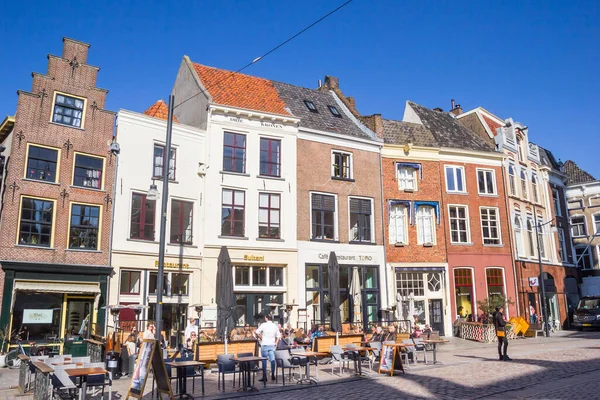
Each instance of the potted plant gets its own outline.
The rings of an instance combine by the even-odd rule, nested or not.
[[[6,367],[6,357],[7,353],[5,351],[6,345],[9,339],[10,333],[7,325],[6,325],[2,328],[0,328],[0,340],[1,344],[0,347],[0,368],[2,368]]]

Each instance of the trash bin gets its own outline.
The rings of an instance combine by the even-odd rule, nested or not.
[[[120,375],[119,364],[120,359],[120,355],[119,353],[114,351],[106,352],[106,356],[107,370],[112,373],[113,380],[114,379],[118,379]]]

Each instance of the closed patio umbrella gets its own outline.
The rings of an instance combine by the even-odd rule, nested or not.
[[[217,313],[217,327],[218,337],[225,338],[228,334],[235,326],[235,317],[234,313],[236,304],[236,300],[233,288],[233,277],[231,260],[226,246],[222,246],[218,259],[217,282],[216,291]]]
[[[329,256],[328,269],[329,297],[331,309],[330,322],[330,328],[332,331],[339,332],[341,331],[341,326],[340,301],[339,270],[339,266],[335,252],[332,251]]]
[[[352,297],[353,305],[353,315],[352,322],[355,324],[362,324],[362,301],[361,286],[359,274],[357,267],[353,267],[352,276],[349,289],[350,295]]]

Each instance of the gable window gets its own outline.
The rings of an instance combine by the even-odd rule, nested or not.
[[[523,235],[522,224],[520,216],[515,215],[514,220],[514,229],[516,248],[518,257],[525,257],[526,255],[524,249],[524,239]]]
[[[525,161],[523,145],[523,141],[518,135],[516,139],[517,144],[518,158],[519,161]]]
[[[532,175],[531,181],[532,185],[532,201],[536,203],[539,203],[538,184],[536,175]]]
[[[336,117],[341,118],[342,116],[336,107],[334,106],[329,105],[328,108],[332,114],[332,115]]]
[[[50,247],[53,224],[54,206],[54,201],[27,197],[22,197],[21,212],[19,227],[19,244],[43,247]]]
[[[332,177],[340,179],[352,179],[352,157],[351,153],[349,153],[338,151],[332,151]]]
[[[435,211],[433,207],[423,205],[418,207],[416,214],[417,236],[417,244],[435,244],[435,224],[434,219],[435,215]]]
[[[589,250],[589,246],[579,246],[575,248],[575,253],[577,266],[582,269],[592,269],[592,264],[591,255]]]
[[[583,209],[583,201],[580,199],[577,199],[573,200],[569,200],[567,204],[569,210],[574,209]]]
[[[222,196],[222,222],[221,235],[226,236],[234,236],[243,237],[245,233],[245,192],[238,190],[223,189]]]
[[[515,169],[514,165],[510,164],[509,165],[508,170],[509,176],[509,180],[510,194],[514,196],[516,196],[516,178]]]
[[[134,239],[149,240],[153,241],[155,238],[155,200],[148,200],[145,194],[133,193],[132,196],[131,217],[130,238]]]
[[[478,190],[479,194],[492,195],[496,194],[495,181],[495,174],[494,170],[487,170],[477,169],[478,186]]]
[[[592,216],[592,218],[594,226],[594,232],[595,234],[599,232],[600,230],[600,213],[597,213]]]
[[[400,190],[413,191],[417,190],[417,180],[416,178],[417,170],[414,168],[398,165],[398,184]]]
[[[537,236],[538,241],[537,243],[539,252],[540,254],[541,258],[546,258],[545,250],[544,235],[544,228],[542,227],[538,227],[537,232],[538,238]],[[538,220],[542,220],[542,216],[538,214],[537,218]]]
[[[524,170],[522,168],[520,174],[521,182],[521,186],[522,196],[524,199],[528,199],[528,190],[527,185],[528,187],[527,181],[526,174]]]
[[[259,237],[263,238],[280,239],[280,194],[260,193],[259,196]]]
[[[161,179],[163,176],[164,156],[165,150],[165,146],[154,144],[153,170],[153,178],[157,179]],[[175,180],[176,160],[176,150],[172,147],[170,152],[169,169],[169,180]]]
[[[192,244],[193,205],[193,203],[173,199],[171,202],[171,214],[170,237],[170,243],[187,244]]]
[[[572,216],[570,219],[571,229],[571,233],[573,237],[582,237],[587,236],[587,231],[586,227],[585,216],[581,215],[579,216]]]
[[[32,145],[28,145],[28,156],[27,163],[26,178],[31,179],[49,182],[56,182],[57,178],[57,168],[58,150],[49,148]]]
[[[79,249],[96,250],[98,249],[98,245],[100,214],[100,207],[80,204],[72,204],[71,211],[70,229],[69,238],[69,249]]]
[[[313,102],[308,100],[304,100],[304,102],[307,107],[309,111],[316,113],[318,113],[318,111]]]
[[[500,236],[500,232],[498,210],[497,208],[481,208],[480,213],[483,237],[483,243],[490,245],[494,244],[498,245],[501,244]]]
[[[83,114],[85,102],[84,99],[57,93],[56,92],[52,121],[64,125],[80,128],[82,127]]]
[[[223,159],[223,171],[242,173],[246,173],[246,167],[245,163],[246,159],[246,135],[236,133],[224,132]]]
[[[562,216],[562,212],[560,198],[559,193],[557,189],[552,189],[552,195],[554,207],[555,212],[558,217]]]
[[[311,236],[312,239],[318,239],[335,240],[335,219],[336,217],[335,196],[331,195],[317,194],[313,193],[311,196],[312,219]]]
[[[564,229],[559,227],[557,230],[559,245],[558,249],[559,259],[562,261],[567,261],[567,250],[565,236]]]
[[[140,283],[141,273],[138,271],[131,271],[121,270],[120,294],[129,294],[136,295],[140,293]]]
[[[466,190],[464,180],[464,168],[456,166],[445,166],[446,181],[447,191],[450,192],[464,193]]]
[[[102,189],[102,184],[104,161],[102,158],[89,156],[81,154],[76,154],[75,159],[73,185],[74,186],[97,189]]]
[[[280,177],[280,172],[281,154],[280,152],[281,144],[280,140],[265,138],[260,138],[260,175],[267,176]]]
[[[390,207],[389,235],[389,240],[390,244],[408,244],[407,227],[408,227],[407,208],[405,205],[399,204],[395,204]]]
[[[529,217],[527,219],[527,241],[529,256],[533,258],[536,254],[536,240],[534,230],[534,226],[533,219]]]
[[[372,215],[372,201],[369,199],[349,198],[350,220],[350,242],[372,242],[371,221]]]
[[[467,207],[465,206],[449,206],[449,215],[450,225],[451,239],[451,243],[469,243],[469,231],[468,227],[469,225]]]

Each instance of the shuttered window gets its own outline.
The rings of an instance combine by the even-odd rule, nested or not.
[[[312,219],[312,229],[311,238],[316,239],[335,240],[335,196],[319,194],[312,194],[311,197]]]
[[[372,242],[371,227],[372,201],[369,199],[350,198],[350,241],[357,242]]]

